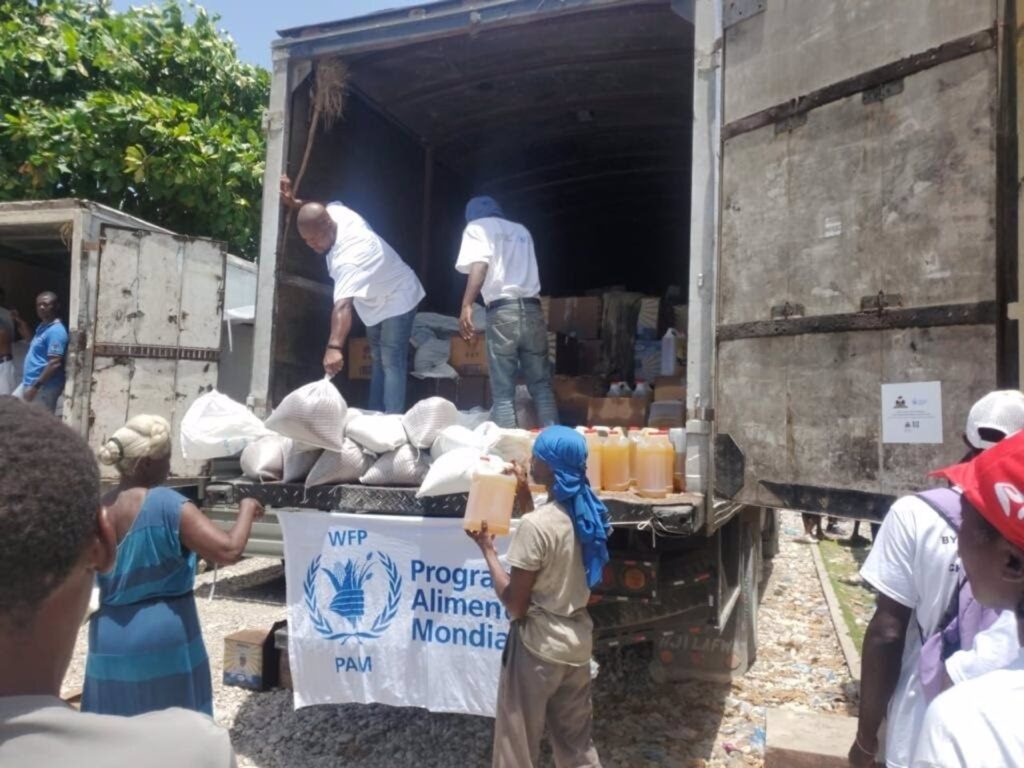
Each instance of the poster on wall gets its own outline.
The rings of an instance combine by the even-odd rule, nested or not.
[[[883,444],[942,444],[943,440],[941,382],[926,382],[882,384],[881,390],[883,425],[882,434]]]

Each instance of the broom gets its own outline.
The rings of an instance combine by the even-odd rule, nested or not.
[[[294,195],[298,198],[300,186],[308,165],[314,140],[318,130],[322,125],[324,130],[330,130],[343,115],[346,102],[346,92],[349,74],[346,64],[339,58],[319,59],[315,64],[314,77],[310,107],[311,113],[310,126],[301,163],[292,185]],[[279,243],[279,252],[288,233],[295,214],[295,209],[289,208],[284,228]]]

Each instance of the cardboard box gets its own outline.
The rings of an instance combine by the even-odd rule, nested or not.
[[[461,376],[487,376],[488,369],[487,349],[484,334],[476,333],[469,342],[458,336],[453,337],[450,342],[450,363]]]
[[[686,397],[686,387],[681,377],[673,376],[659,376],[654,381],[654,402],[676,400],[681,401],[685,401]]]
[[[550,302],[548,325],[548,330],[568,335],[574,336],[579,339],[599,339],[601,334],[602,310],[602,300],[600,296],[586,297],[553,298]]]
[[[665,401],[657,401],[652,404],[646,426],[662,429],[685,428],[685,402],[681,400],[667,400]]]
[[[603,355],[602,342],[598,340],[581,340],[575,337],[557,334],[557,347],[555,361],[555,370],[558,375],[577,376],[593,374],[601,368]]]
[[[551,297],[542,296],[538,298],[540,299],[542,313],[546,324],[549,324],[550,306],[551,301]]]
[[[456,394],[454,402],[460,411],[466,411],[477,407],[486,409],[490,408],[492,400],[489,378],[485,376],[467,377],[456,379]]]
[[[277,622],[269,631],[257,629],[248,629],[235,632],[224,638],[223,684],[259,691],[266,690],[277,685],[279,668],[279,652],[274,647],[274,632],[285,622]]]
[[[688,328],[688,319],[689,309],[688,305],[682,304],[672,306],[673,314],[673,326],[677,332],[686,335]]]
[[[568,376],[556,375],[551,382],[558,410],[560,423],[570,426],[585,426],[588,422],[590,400],[594,397],[600,396],[604,389],[602,380],[595,376]]]
[[[588,419],[589,426],[627,427],[644,425],[647,421],[646,416],[648,401],[642,398],[622,397],[594,397],[589,400]]]
[[[369,380],[372,375],[372,357],[368,339],[364,337],[349,338],[348,345],[348,352],[345,363],[345,367],[351,380]]]

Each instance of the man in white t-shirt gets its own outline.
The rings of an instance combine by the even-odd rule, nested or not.
[[[873,766],[876,754],[881,751],[889,768],[908,768],[916,740],[928,703],[919,679],[918,668],[923,641],[938,629],[961,575],[957,551],[957,532],[926,502],[914,495],[899,498],[888,512],[860,574],[878,593],[876,610],[866,630],[863,647],[860,706],[857,736],[849,754],[851,766]],[[996,444],[999,440],[1024,428],[1024,395],[1018,392],[993,392],[976,402],[968,417],[965,438],[973,456]],[[955,662],[964,675],[987,667],[987,661],[966,651]],[[883,719],[885,723],[885,750],[880,750],[878,735]],[[980,651],[972,652],[984,654],[987,647],[983,642]]]
[[[417,276],[386,241],[374,232],[358,213],[337,202],[325,204],[301,201],[293,196],[290,179],[281,177],[281,198],[285,205],[298,209],[297,226],[302,239],[316,253],[325,255],[328,271],[334,283],[330,331],[323,360],[324,371],[332,377],[343,368],[345,344],[351,331],[353,307],[366,326],[373,364],[370,387],[369,409],[392,413],[404,412],[410,336],[417,307],[426,294]]]
[[[516,374],[521,370],[535,405],[540,423],[546,427],[557,423],[558,415],[552,388],[546,323],[541,308],[539,297],[541,288],[532,237],[526,227],[506,218],[499,204],[491,197],[482,196],[471,198],[466,209],[466,225],[455,270],[468,275],[460,318],[460,329],[464,338],[471,339],[475,331],[472,319],[473,306],[480,295],[487,307],[486,338],[490,381],[493,401],[492,418],[501,428],[517,427],[514,402]]]
[[[964,502],[958,548],[976,600],[985,606],[1024,617],[1024,432],[1019,432],[969,462],[936,472],[962,490]],[[1006,768],[1024,765],[1024,731],[1021,727],[1021,714],[1024,710],[1024,652],[1018,650],[1017,658],[1009,666],[962,683],[939,695],[928,709],[917,740],[911,764],[913,768]],[[1024,634],[1024,623],[1018,618],[1018,649]]]
[[[96,575],[111,569],[116,555],[116,535],[111,521],[100,503],[100,480],[96,460],[85,441],[48,412],[11,397],[0,398],[0,468],[0,524],[5,532],[0,539],[0,768],[74,768],[90,766],[109,768],[179,768],[228,768],[236,764],[228,733],[204,714],[177,708],[131,717],[85,714],[71,708],[58,696],[91,595]],[[59,466],[61,482],[55,484],[53,468]]]

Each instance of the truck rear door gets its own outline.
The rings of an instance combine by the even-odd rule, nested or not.
[[[181,478],[199,477],[202,463],[183,459],[177,441],[181,419],[195,398],[216,386],[221,335],[225,257],[224,246],[212,241],[105,226],[101,242],[95,322],[91,333],[92,364],[88,440],[95,449],[131,416],[146,413],[164,416],[171,422],[175,444],[172,454],[172,477]],[[112,475],[112,468],[104,468],[105,473]]]
[[[717,476],[737,471],[743,479],[738,501],[868,517],[882,515],[891,496],[927,485],[927,471],[958,461],[965,451],[961,438],[970,404],[1000,382],[1017,380],[1008,356],[1004,289],[1015,266],[1015,238],[1007,235],[1006,210],[1015,190],[1004,185],[998,169],[1004,148],[1000,128],[1009,102],[1001,81],[996,2],[949,0],[860,0],[725,3],[722,114],[721,218],[718,271],[715,417],[719,449]],[[908,408],[905,422],[883,434],[884,419],[901,401]],[[721,460],[724,433],[736,444],[730,461]],[[883,384],[920,383],[909,390],[883,392]],[[935,392],[930,382],[940,382],[941,404],[926,392]]]

